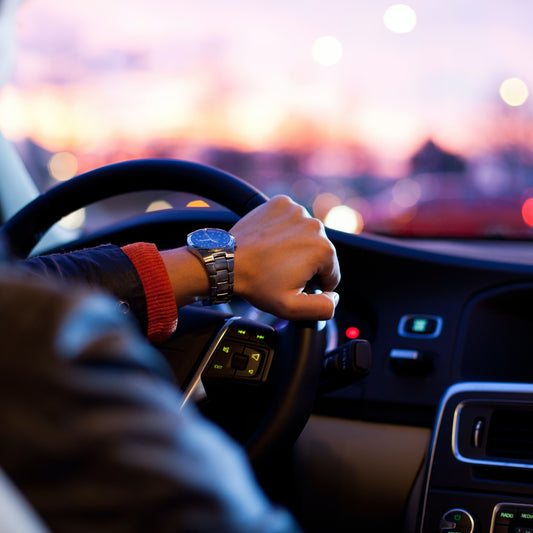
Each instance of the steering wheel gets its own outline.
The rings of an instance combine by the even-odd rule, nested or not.
[[[218,169],[190,162],[166,159],[142,159],[109,165],[80,175],[49,190],[31,202],[5,223],[0,232],[17,256],[26,257],[50,227],[64,216],[91,203],[129,192],[160,190],[194,193],[209,199],[242,216],[267,200],[265,195],[242,180]],[[283,340],[274,351],[268,379],[241,387],[231,384],[222,388],[222,394],[215,394],[216,412],[224,413],[221,425],[235,427],[247,426],[245,430],[237,432],[252,462],[258,468],[268,466],[277,451],[283,450],[297,438],[310,414],[316,393],[325,344],[325,335],[317,323],[292,323],[288,324],[281,336]],[[180,326],[195,324],[202,310],[196,306],[191,318],[183,320],[180,309]],[[220,326],[220,314],[217,314],[216,326],[202,324],[202,328],[216,328],[207,337],[216,339]],[[200,362],[206,355],[204,346],[193,358]],[[234,321],[235,317],[223,315],[224,324]],[[105,233],[97,238],[102,242],[108,242]],[[267,403],[259,391],[267,391]],[[138,222],[133,231],[142,228],[142,222]],[[185,242],[176,240],[174,246],[180,246]],[[258,391],[262,400],[256,400]],[[225,406],[225,397],[231,398]],[[247,398],[240,398],[241,392]],[[255,408],[264,404],[264,408]]]

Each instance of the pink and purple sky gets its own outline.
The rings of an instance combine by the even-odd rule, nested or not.
[[[498,92],[504,79],[519,78],[529,87],[533,87],[533,3],[529,0],[414,0],[408,3],[416,15],[416,25],[409,33],[397,33],[384,26],[384,13],[394,2],[382,0],[265,0],[197,0],[190,2],[175,0],[26,0],[18,13],[18,63],[12,82],[0,93],[0,127],[10,139],[30,137],[52,151],[68,150],[78,153],[93,153],[113,145],[130,146],[132,151],[156,141],[223,146],[246,150],[299,149],[348,149],[361,146],[382,161],[383,171],[394,173],[395,163],[407,157],[428,137],[458,153],[473,154],[500,140],[498,124],[505,119],[522,124],[529,140],[531,99],[519,107],[505,106]],[[312,55],[313,44],[322,36],[333,36],[342,47],[342,55],[334,65],[323,66]]]

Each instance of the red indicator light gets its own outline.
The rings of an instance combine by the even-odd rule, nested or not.
[[[348,327],[345,332],[346,337],[350,339],[356,339],[359,337],[360,333],[359,329],[356,327]]]

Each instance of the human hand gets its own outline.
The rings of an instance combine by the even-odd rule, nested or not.
[[[277,196],[247,214],[229,230],[236,237],[234,292],[258,308],[289,320],[319,320],[332,318],[338,299],[338,294],[333,291],[340,280],[340,270],[334,247],[327,237],[323,225],[319,220],[312,218],[306,210],[286,196]],[[323,292],[318,294],[307,294],[304,290],[307,282],[316,278]]]

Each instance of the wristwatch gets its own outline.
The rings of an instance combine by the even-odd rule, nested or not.
[[[212,305],[229,302],[233,294],[234,272],[234,260],[235,238],[229,232],[215,228],[205,228],[194,231],[187,236],[187,245],[189,250],[199,258],[201,259],[206,269],[209,279],[209,296],[201,301],[205,305]]]

